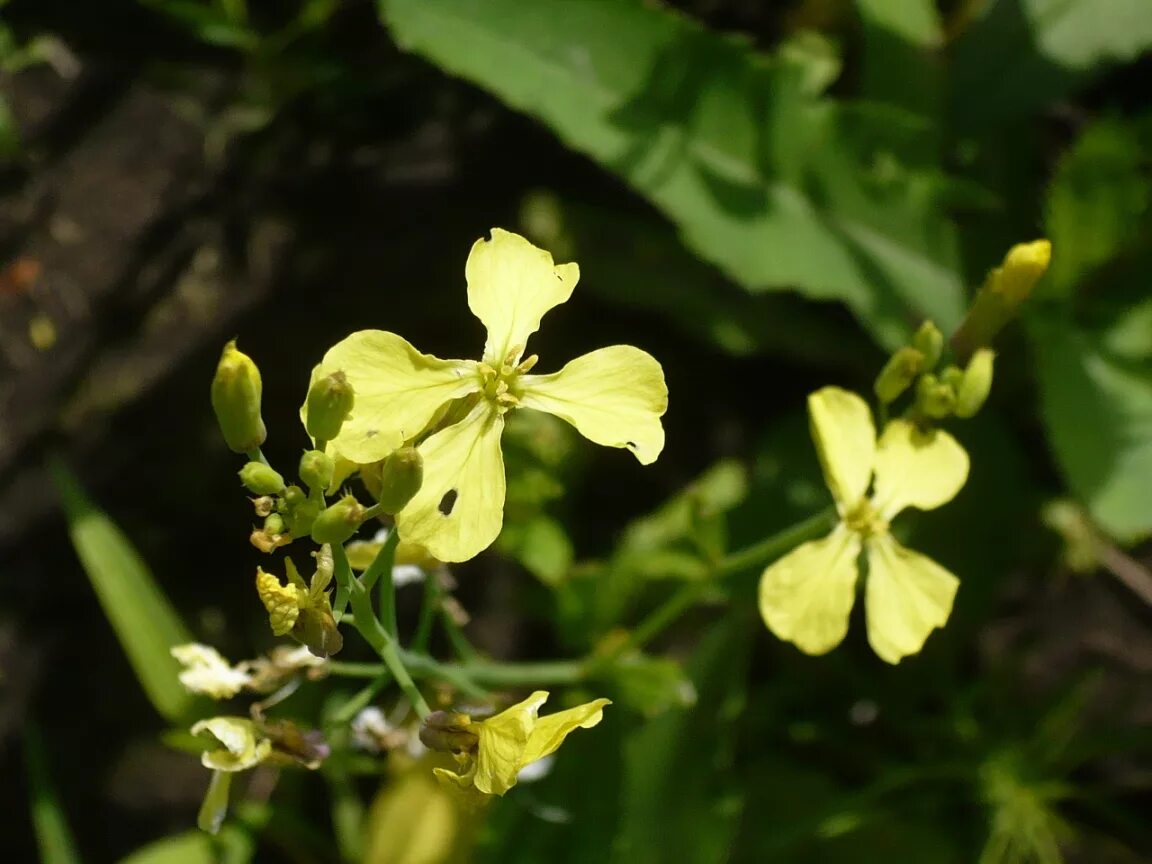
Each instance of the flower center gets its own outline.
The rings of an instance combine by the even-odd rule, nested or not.
[[[869,499],[864,498],[857,505],[846,512],[844,516],[844,522],[849,529],[865,537],[882,534],[888,532],[888,523],[881,518]]]
[[[520,394],[518,386],[519,377],[533,368],[538,360],[538,355],[532,355],[516,365],[515,359],[522,349],[511,351],[499,366],[485,362],[479,364],[478,371],[481,381],[481,392],[483,397],[491,402],[501,414],[520,405]]]

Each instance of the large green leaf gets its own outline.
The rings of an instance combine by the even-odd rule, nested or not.
[[[1096,76],[1119,63],[1131,61],[1152,46],[1152,17],[1147,0],[999,0],[985,4],[986,13],[956,43],[950,75],[953,119],[959,135],[976,134],[1030,114],[1090,82]]]
[[[710,32],[682,15],[632,0],[551,0],[528,4],[514,0],[380,0],[381,13],[399,44],[492,91],[507,103],[545,123],[567,144],[622,176],[677,224],[687,245],[750,290],[793,288],[811,297],[846,302],[882,344],[893,345],[907,334],[909,322],[921,315],[933,316],[945,331],[957,323],[962,305],[951,225],[940,212],[931,144],[910,146],[923,132],[921,120],[894,107],[880,110],[832,102],[820,93],[835,73],[835,58],[819,39],[796,39],[768,58],[739,41]],[[908,165],[895,155],[928,147],[925,164]]]
[[[71,539],[81,563],[144,691],[158,712],[170,721],[179,721],[187,715],[193,699],[178,681],[179,666],[169,653],[172,646],[192,641],[179,616],[130,542],[110,518],[88,499],[73,474],[61,462],[53,462],[52,472],[67,517]]]
[[[1062,158],[1048,192],[1046,207],[1046,229],[1056,251],[1049,279],[1044,282],[1051,292],[1062,297],[1070,296],[1080,281],[1138,239],[1142,229],[1147,230],[1152,202],[1152,177],[1147,169],[1145,155],[1152,135],[1141,136],[1138,125],[1117,119],[1105,119],[1088,128]]]
[[[1054,453],[1071,489],[1088,507],[1094,518],[1111,534],[1123,540],[1136,540],[1152,534],[1152,397],[1152,368],[1120,359],[1104,350],[1097,340],[1063,322],[1037,320],[1031,327],[1038,362],[1043,414]]]

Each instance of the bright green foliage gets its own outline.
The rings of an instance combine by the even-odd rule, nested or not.
[[[906,335],[908,313],[930,316],[948,330],[958,322],[962,304],[951,228],[936,205],[935,163],[905,164],[895,155],[918,124],[895,108],[879,113],[827,99],[821,93],[837,72],[830,46],[815,38],[790,42],[772,56],[761,56],[736,40],[707,31],[683,16],[640,3],[575,0],[564,4],[563,27],[554,26],[554,9],[509,0],[480,4],[463,0],[382,0],[382,15],[400,44],[489,89],[512,106],[545,122],[570,146],[620,174],[677,224],[687,245],[752,291],[793,287],[813,298],[843,300],[883,344],[892,345]]]

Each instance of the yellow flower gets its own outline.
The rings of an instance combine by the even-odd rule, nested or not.
[[[272,749],[272,741],[260,733],[252,720],[242,717],[220,716],[197,722],[190,730],[193,735],[207,734],[221,746],[217,749],[205,750],[201,755],[202,765],[215,771],[234,772],[248,770],[268,758]]]
[[[338,653],[342,647],[342,638],[335,621],[327,589],[333,577],[333,561],[330,545],[324,544],[316,554],[317,567],[309,585],[305,583],[290,558],[285,559],[288,580],[286,584],[281,583],[278,577],[258,568],[256,579],[257,592],[268,613],[270,625],[275,636],[290,634],[304,644],[316,656],[321,658]]]
[[[808,396],[811,428],[827,483],[841,519],[828,537],[803,544],[767,568],[760,579],[759,606],[766,625],[777,635],[810,654],[824,654],[838,645],[846,634],[859,576],[858,561],[863,551],[869,564],[865,595],[868,640],[880,658],[892,664],[920,650],[932,629],[945,625],[959,584],[955,576],[929,558],[902,546],[889,533],[889,521],[905,508],[934,509],[952,500],[968,479],[969,456],[950,434],[940,430],[922,430],[904,419],[889,422],[878,442],[869,407],[858,395],[830,386]]]
[[[500,442],[507,410],[527,407],[557,415],[595,443],[629,449],[643,465],[652,463],[663,449],[664,433],[660,420],[667,407],[667,391],[661,365],[647,353],[626,344],[602,348],[573,360],[555,374],[528,375],[537,362],[536,354],[524,358],[527,340],[538,329],[544,313],[569,299],[580,275],[576,263],[556,265],[550,255],[516,234],[493,228],[490,240],[479,239],[473,246],[466,265],[469,307],[488,331],[482,360],[444,360],[420,352],[395,333],[373,330],[356,332],[330,349],[313,373],[313,380],[342,371],[355,390],[355,408],[330,444],[336,455],[359,464],[374,463],[448,419],[448,424],[418,443],[425,465],[423,486],[395,520],[403,540],[424,546],[438,561],[467,561],[492,543],[501,530],[506,481]]]
[[[603,708],[612,702],[601,698],[570,709],[542,717],[537,716],[539,709],[549,697],[548,691],[536,691],[527,699],[483,721],[473,721],[468,715],[437,712],[430,717],[421,733],[421,740],[432,749],[452,751],[455,755],[460,769],[458,773],[446,768],[435,768],[434,773],[448,788],[465,793],[475,801],[483,799],[475,795],[503,795],[516,784],[518,776],[525,767],[555,752],[570,732],[578,728],[591,728],[601,721]]]

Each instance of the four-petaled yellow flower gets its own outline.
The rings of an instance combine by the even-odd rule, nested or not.
[[[592,728],[601,721],[604,707],[612,703],[607,699],[597,699],[579,706],[542,717],[538,716],[539,709],[549,697],[548,691],[535,691],[529,698],[483,721],[473,721],[467,714],[438,712],[427,719],[421,738],[429,748],[454,753],[460,768],[459,772],[443,768],[434,769],[436,776],[449,788],[464,793],[474,803],[480,803],[486,795],[503,795],[516,784],[518,776],[525,767],[555,752],[570,732],[578,728]]]
[[[629,449],[643,465],[654,461],[665,445],[661,418],[667,408],[667,390],[661,365],[647,353],[627,344],[601,348],[573,360],[554,374],[530,375],[538,356],[524,356],[528,338],[538,330],[543,314],[569,299],[580,275],[576,263],[555,265],[550,254],[516,234],[493,228],[490,240],[479,239],[473,246],[465,267],[469,307],[488,331],[482,360],[444,360],[420,352],[395,333],[374,330],[358,331],[331,348],[313,374],[313,381],[342,370],[355,391],[355,409],[330,444],[337,455],[358,464],[376,463],[403,444],[431,431],[419,444],[425,468],[422,488],[395,519],[403,540],[423,546],[439,561],[467,561],[492,543],[502,528],[505,482],[501,437],[508,409],[531,408],[557,415],[595,443]]]
[[[927,557],[903,547],[889,534],[889,521],[908,506],[924,510],[937,508],[955,497],[967,479],[969,463],[966,451],[945,431],[920,429],[908,420],[891,420],[878,441],[870,410],[858,395],[831,386],[811,394],[808,401],[811,429],[826,480],[841,519],[828,537],[802,544],[763,571],[758,602],[766,625],[778,636],[810,654],[823,654],[838,645],[846,634],[860,572],[858,564],[862,551],[867,558],[866,615],[869,642],[880,658],[892,664],[920,650],[931,631],[947,622],[959,582],[954,575]]]

